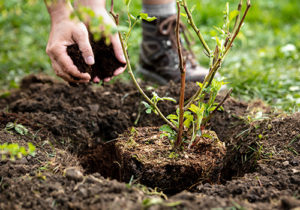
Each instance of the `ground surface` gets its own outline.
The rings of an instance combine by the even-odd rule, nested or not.
[[[95,87],[87,85],[72,87],[64,83],[57,82],[45,76],[30,76],[23,80],[20,90],[0,99],[0,143],[9,142],[17,142],[22,145],[29,141],[38,147],[36,157],[28,157],[14,162],[8,161],[0,161],[0,209],[66,209],[70,208],[79,209],[140,209],[144,208],[157,209],[210,209],[215,208],[248,209],[294,209],[300,206],[299,195],[300,173],[300,112],[287,116],[283,114],[275,114],[260,102],[254,102],[250,104],[243,103],[231,98],[224,105],[225,111],[217,113],[213,119],[210,126],[226,144],[227,152],[224,161],[224,167],[220,183],[199,183],[193,192],[184,191],[174,195],[168,195],[168,200],[160,193],[138,184],[133,180],[133,186],[128,184],[103,178],[109,176],[114,178],[114,171],[110,171],[113,151],[108,150],[103,141],[112,140],[125,131],[131,128],[138,118],[137,127],[149,125],[156,126],[162,123],[157,117],[146,115],[140,105],[141,98],[137,91],[130,85],[118,83],[102,87]],[[29,128],[30,134],[25,136],[5,131],[5,125],[9,122],[16,122]],[[178,99],[179,92],[173,88],[177,85],[171,83],[167,86],[154,90],[161,96],[171,96]],[[169,103],[162,103],[160,106],[166,114],[174,110],[174,105]],[[190,85],[185,95],[191,96],[194,85]],[[148,86],[148,95],[153,90]]]

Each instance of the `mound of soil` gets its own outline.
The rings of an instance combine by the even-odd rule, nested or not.
[[[97,77],[101,80],[112,77],[115,70],[119,68],[119,67],[123,67],[126,65],[122,63],[118,61],[118,60],[115,56],[113,48],[111,43],[109,46],[107,46],[104,39],[100,39],[99,41],[95,41],[92,35],[90,33],[90,41],[93,51],[95,60],[95,64],[91,66],[87,65],[85,62],[78,45],[76,44],[67,47],[67,51],[73,62],[78,68],[80,72],[87,73],[91,75],[92,82],[94,78]]]
[[[163,194],[148,187],[157,187],[151,183],[147,187],[136,184],[140,181],[135,179],[129,184],[108,180],[103,177],[122,179],[119,163],[116,158],[115,139],[134,125],[136,130],[146,126],[159,126],[164,123],[156,116],[146,114],[140,103],[143,99],[132,85],[118,82],[112,85],[97,87],[89,85],[74,87],[41,75],[31,75],[22,81],[21,88],[0,99],[0,143],[13,142],[23,145],[31,141],[38,149],[35,157],[30,156],[14,162],[8,160],[0,161],[0,209],[66,209],[70,208],[83,209],[138,209],[150,207],[154,209],[209,209],[213,208],[290,209],[299,207],[300,161],[300,112],[289,116],[281,113],[272,113],[270,109],[260,102],[244,103],[231,98],[225,103],[223,112],[217,112],[211,121],[210,126],[225,144],[226,148],[219,183],[198,183],[191,192],[183,192],[173,195],[166,201]],[[155,89],[159,96],[169,96],[178,100],[179,94],[176,84],[170,83],[166,86],[154,88],[146,84],[144,86],[148,95]],[[26,126],[30,132],[26,137],[15,133],[9,133],[4,129],[7,122],[15,122]],[[171,113],[176,106],[169,102],[162,102],[159,106],[165,114]],[[188,84],[186,98],[190,97],[195,91],[196,85]],[[141,138],[141,143],[146,139]]]

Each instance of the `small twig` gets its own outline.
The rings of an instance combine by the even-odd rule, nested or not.
[[[181,145],[182,141],[183,128],[184,114],[184,99],[185,85],[185,81],[186,71],[185,64],[182,52],[182,48],[180,40],[180,5],[178,1],[177,2],[177,6],[178,10],[177,12],[176,31],[177,44],[179,60],[180,61],[179,66],[180,71],[181,75],[181,85],[180,92],[179,111],[179,129],[177,135],[177,140],[175,146],[177,147]]]
[[[211,114],[213,115],[225,102],[230,96],[233,90],[231,88],[227,93],[223,99],[212,112]]]
[[[233,29],[233,33],[236,29],[236,27],[237,27],[240,20],[240,15],[242,7],[243,1],[244,0],[240,0],[240,3],[238,5],[238,10],[237,8],[238,14],[239,15],[237,15]]]
[[[188,22],[193,29],[196,33],[205,50],[207,55],[210,57],[211,55],[211,51],[209,47],[205,41],[203,35],[202,35],[200,30],[196,25],[194,21],[191,13],[187,6],[187,4],[185,0],[182,0],[182,5],[188,17]]]
[[[147,96],[138,83],[133,73],[129,58],[124,42],[123,38],[120,32],[121,31],[118,31],[118,35],[120,40],[123,52],[125,56],[126,61],[128,70],[128,72],[135,86],[143,97],[147,100],[146,101],[154,107],[158,114],[170,127],[176,131],[177,131],[177,127],[165,117],[157,106],[157,105],[153,103],[149,97]],[[114,4],[113,0],[111,0],[111,5],[110,12],[114,19],[116,24],[119,25],[119,15],[114,12]]]
[[[217,111],[226,101],[230,96],[232,92],[232,89],[230,89],[227,93],[223,99],[216,107],[209,115],[206,119],[205,119],[203,124],[206,124]]]
[[[249,10],[251,6],[250,0],[247,0],[247,6],[242,18],[236,30],[235,32],[234,30],[234,34],[229,44],[226,48],[224,53],[223,58],[225,57],[232,45],[240,30]]]

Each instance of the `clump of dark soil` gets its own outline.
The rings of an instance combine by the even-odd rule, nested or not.
[[[159,192],[140,185],[134,186],[116,181],[109,181],[103,177],[109,177],[121,180],[124,173],[116,152],[115,139],[123,133],[120,138],[130,137],[133,125],[137,131],[146,126],[159,126],[164,123],[156,116],[145,114],[144,107],[140,105],[142,98],[132,85],[118,82],[112,85],[97,87],[89,85],[81,85],[74,87],[41,75],[32,75],[22,80],[21,89],[11,92],[10,96],[0,99],[0,143],[15,142],[25,146],[28,141],[37,146],[36,157],[27,157],[15,162],[7,161],[0,161],[0,209],[66,209],[70,208],[83,209],[138,209],[150,207],[157,209],[194,209],[229,208],[270,209],[291,209],[299,207],[300,159],[300,114],[296,113],[290,116],[280,113],[275,114],[266,106],[258,102],[246,103],[230,98],[224,105],[224,111],[217,112],[210,123],[210,127],[226,145],[226,154],[222,160],[219,181],[198,182],[191,192],[182,192],[169,197],[168,201],[161,199]],[[19,123],[30,129],[30,135],[22,136],[16,133],[8,133],[4,128],[9,121]],[[179,99],[179,91],[174,83],[154,89],[160,96],[167,96]],[[163,102],[159,105],[166,115],[175,110],[175,105],[169,102]],[[187,98],[193,94],[197,86],[189,83],[186,93]],[[138,132],[142,134],[140,140],[134,140],[137,144],[146,141],[148,133]],[[70,167],[82,172],[80,177],[68,173]],[[131,184],[141,183],[143,176],[134,176]],[[264,118],[254,119],[258,112],[262,112]],[[152,89],[146,84],[147,94],[151,96]],[[147,183],[151,188],[157,187],[155,183]],[[131,147],[138,152],[138,147]]]
[[[90,41],[93,51],[95,60],[95,64],[91,66],[87,65],[85,62],[78,45],[76,44],[67,47],[67,51],[73,62],[78,68],[80,72],[87,73],[91,74],[91,80],[92,80],[96,77],[97,77],[101,80],[112,77],[115,70],[116,70],[120,67],[124,67],[126,65],[118,61],[118,60],[115,56],[113,48],[111,43],[109,46],[107,46],[104,39],[100,39],[99,41],[95,41],[92,35],[90,35]]]

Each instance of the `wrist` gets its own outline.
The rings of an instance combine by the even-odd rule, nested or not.
[[[106,1],[104,0],[76,0],[74,4],[75,8],[78,8],[76,7],[81,6],[89,8],[95,11],[99,10],[103,10],[105,9],[105,5]]]
[[[60,22],[64,20],[69,20],[70,18],[70,16],[73,11],[72,5],[68,2],[70,1],[59,1],[57,2],[52,4],[48,6],[47,4],[47,6],[49,14],[51,18],[51,24]]]

